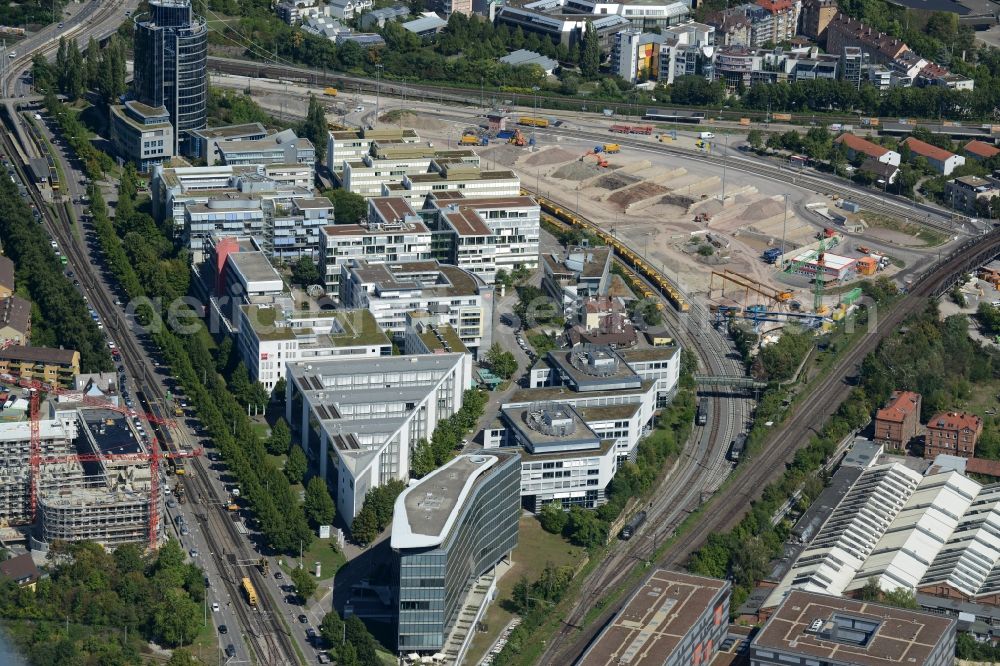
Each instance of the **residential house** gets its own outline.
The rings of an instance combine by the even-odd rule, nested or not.
[[[899,153],[886,148],[850,133],[844,133],[835,139],[834,143],[844,145],[847,151],[848,158],[852,160],[859,154],[875,159],[877,161],[895,166],[899,166],[901,162],[901,157]]]
[[[400,5],[388,7],[373,10],[364,14],[361,19],[361,26],[362,30],[369,30],[375,27],[380,29],[384,27],[387,21],[397,20],[405,18],[410,15],[410,11],[407,7]]]
[[[963,146],[963,151],[966,156],[977,161],[983,161],[994,157],[1000,153],[1000,149],[993,144],[977,140],[972,140]]]
[[[935,171],[945,176],[950,175],[955,168],[965,164],[965,158],[933,145],[912,137],[908,137],[901,143],[909,148],[913,159],[924,157]]]
[[[899,167],[887,163],[881,162],[869,156],[861,165],[860,170],[871,174],[875,176],[877,180],[881,181],[888,185],[894,184],[899,174]]]
[[[896,451],[905,451],[906,445],[917,436],[919,425],[922,397],[919,393],[908,391],[894,391],[885,407],[881,408],[876,412],[874,441]]]
[[[962,211],[974,217],[983,205],[979,202],[984,202],[987,206],[994,197],[1000,196],[1000,191],[994,181],[988,180],[975,176],[963,176],[951,180],[946,183],[945,194],[947,200],[953,209]]]
[[[11,580],[16,583],[19,587],[27,587],[34,590],[36,582],[41,578],[41,572],[34,563],[32,556],[28,553],[12,557],[0,563],[0,578]]]
[[[946,454],[969,458],[974,457],[976,444],[983,430],[983,421],[979,416],[965,412],[947,412],[936,415],[928,421],[924,452],[925,459],[932,459],[941,454]]]

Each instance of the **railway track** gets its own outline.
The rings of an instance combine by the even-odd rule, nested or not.
[[[143,395],[143,409],[148,412],[155,412],[153,401],[166,405],[165,392],[145,361],[147,357],[137,340],[132,324],[119,307],[114,304],[96,274],[100,267],[92,263],[72,230],[73,223],[63,205],[56,203],[50,209],[27,174],[24,165],[14,162],[20,177],[28,188],[29,197],[43,214],[46,228],[66,255],[79,280],[92,297],[91,304],[100,314],[105,325],[114,336],[122,357],[137,387],[136,396]],[[231,587],[234,568],[238,555],[250,560],[260,557],[250,553],[246,543],[236,529],[208,481],[208,472],[202,460],[195,458],[190,462],[193,473],[185,476],[201,488],[200,495],[205,498],[204,509],[198,516],[204,527],[203,534],[218,558],[220,573],[233,599],[241,599],[240,587]],[[261,609],[252,615],[247,608],[237,603],[236,612],[251,638],[248,643],[256,654],[257,663],[278,666],[300,663],[291,638],[280,617],[280,609],[266,590],[263,577],[254,567],[249,574],[258,590]],[[180,449],[180,443],[156,424],[149,424],[173,453]],[[14,144],[10,133],[2,132],[2,144],[10,155]],[[231,557],[224,557],[229,552],[221,542],[222,534],[228,535],[229,542],[236,545],[231,551]]]

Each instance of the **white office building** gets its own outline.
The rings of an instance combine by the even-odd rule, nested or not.
[[[370,153],[373,142],[383,146],[421,143],[421,139],[414,130],[407,128],[403,129],[397,128],[385,127],[377,129],[331,131],[328,135],[326,164],[339,177],[344,161],[357,162]]]
[[[265,217],[264,250],[274,260],[291,263],[302,257],[307,257],[316,261],[320,258],[321,231],[325,226],[334,223],[334,208],[332,202],[326,197],[311,197],[286,200],[266,199],[262,200]]]
[[[357,515],[369,490],[394,479],[408,480],[411,453],[421,438],[430,438],[439,421],[452,415],[461,408],[464,391],[472,385],[470,356],[462,353],[354,359],[339,359],[310,363],[295,363],[287,365],[286,418],[297,432],[308,455],[318,462],[320,474],[329,481],[334,491],[338,514],[349,523]]]
[[[515,197],[520,196],[521,187],[520,180],[514,172],[509,170],[483,170],[476,166],[460,160],[436,160],[432,166],[437,171],[413,175],[405,175],[399,184],[383,184],[382,196],[398,196],[406,198],[414,207],[421,207],[428,194],[444,191],[457,191],[467,198],[482,197]]]

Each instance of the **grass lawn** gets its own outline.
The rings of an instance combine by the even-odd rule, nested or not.
[[[897,218],[868,211],[863,211],[862,218],[871,226],[899,232],[913,237],[929,247],[940,245],[949,240],[949,236],[945,234],[915,223],[905,222]]]
[[[469,663],[477,663],[482,658],[503,629],[514,615],[502,607],[502,600],[510,598],[513,587],[523,574],[531,581],[537,578],[547,563],[557,566],[577,566],[586,556],[586,550],[570,544],[561,537],[545,532],[534,517],[525,516],[520,519],[518,547],[512,552],[513,568],[498,582],[498,599],[489,606],[483,619],[488,631],[476,633],[468,653]]]
[[[322,539],[317,538],[309,548],[304,551],[302,559],[305,566],[310,572],[314,571],[314,562],[321,562],[321,579],[325,580],[333,577],[340,568],[346,564],[346,559],[344,555],[335,549],[335,542],[334,538]],[[282,568],[286,573],[290,573],[293,567],[297,565],[297,558],[283,560]]]
[[[262,440],[266,440],[270,434],[270,427],[267,423],[263,423],[255,421],[251,421],[251,426],[253,430]],[[282,460],[282,466],[284,463],[283,458]]]
[[[198,636],[189,648],[193,656],[202,663],[208,664],[217,663],[221,652],[217,635],[217,629],[213,619],[211,611],[208,612],[208,621],[203,626]]]

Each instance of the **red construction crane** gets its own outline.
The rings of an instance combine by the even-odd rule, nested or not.
[[[42,459],[39,427],[40,417],[40,396],[42,392],[58,395],[78,393],[39,382],[2,374],[0,380],[28,389],[30,393],[29,409],[30,431],[30,505],[32,521],[36,521],[41,465],[72,462],[132,461],[137,463],[146,462],[150,463],[149,542],[150,549],[156,547],[159,519],[157,508],[159,497],[159,462],[161,458],[176,459],[203,455],[202,447],[191,451],[161,452],[156,436],[152,437],[149,453],[121,454],[75,454]],[[172,426],[172,421],[116,405],[105,400],[84,396],[78,402],[93,407],[116,412],[128,416],[139,416],[152,423],[167,427]]]

